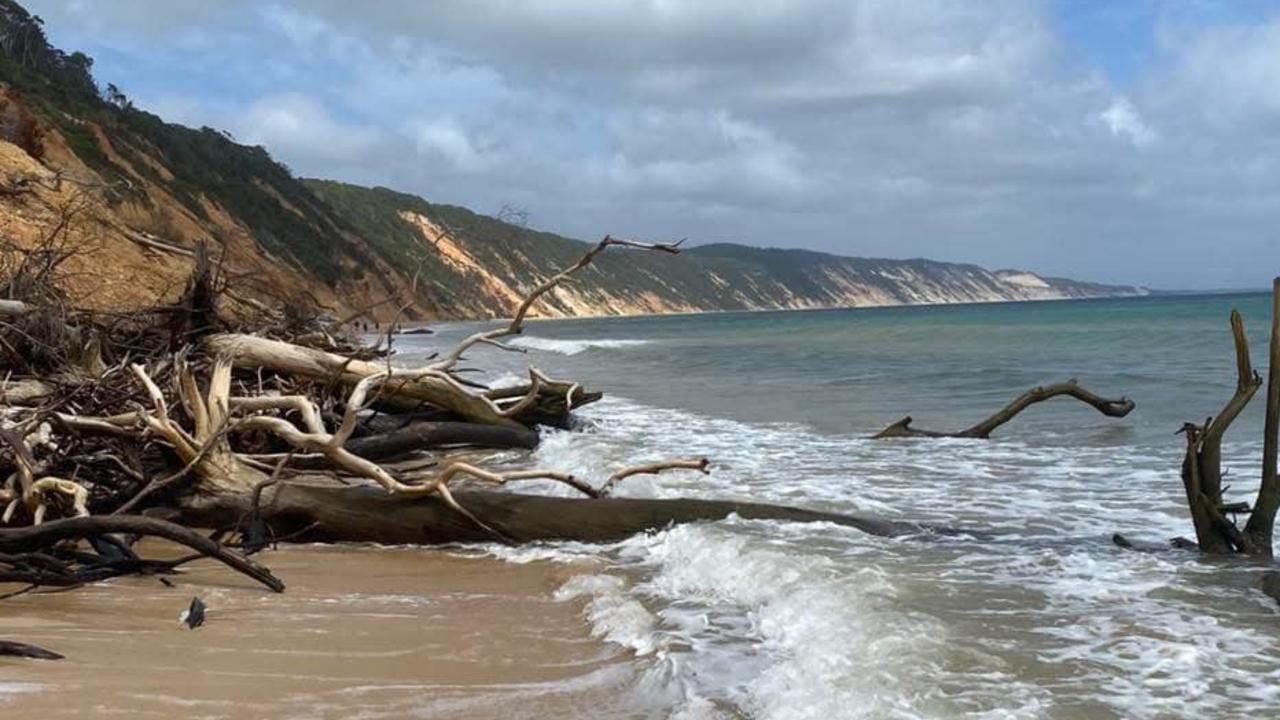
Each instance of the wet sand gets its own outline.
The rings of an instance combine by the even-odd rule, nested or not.
[[[556,601],[554,591],[578,568],[547,563],[512,564],[484,556],[429,549],[306,546],[271,551],[260,557],[290,586],[284,595],[270,593],[208,561],[191,566],[167,588],[154,578],[127,578],[63,593],[25,595],[0,602],[0,637],[39,645],[67,656],[60,662],[0,659],[0,713],[6,717],[253,718],[498,718],[641,716],[627,690],[641,669],[628,651],[591,638],[580,601]],[[177,621],[194,594],[209,606],[206,624],[193,632]]]

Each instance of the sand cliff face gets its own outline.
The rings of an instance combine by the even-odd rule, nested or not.
[[[921,260],[892,260],[843,257],[809,251],[751,248],[731,243],[695,247],[676,257],[618,249],[604,254],[572,281],[547,296],[537,313],[550,317],[737,310],[798,309],[884,305],[1037,300],[1133,295],[1144,293],[1140,288],[1102,285],[1045,277],[1021,270],[990,271],[977,266]],[[371,189],[328,181],[307,181],[308,185],[357,230],[420,274],[421,291],[439,316],[490,317],[506,315],[525,291],[579,258],[588,249],[585,243],[509,224],[453,206],[434,204],[420,198],[382,188]]]

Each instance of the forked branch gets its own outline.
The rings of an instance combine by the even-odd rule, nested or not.
[[[1247,336],[1240,312],[1233,310],[1230,319],[1236,358],[1237,380],[1236,390],[1218,414],[1201,425],[1186,423],[1183,428],[1187,438],[1187,449],[1182,468],[1182,479],[1199,547],[1204,552],[1220,554],[1239,553],[1270,553],[1269,546],[1265,550],[1254,545],[1251,537],[1241,532],[1225,514],[1233,509],[1225,504],[1223,496],[1221,460],[1221,447],[1224,434],[1244,409],[1262,384],[1262,380],[1252,368]]]
[[[521,333],[528,313],[538,299],[569,279],[576,273],[590,265],[599,255],[612,246],[636,248],[674,254],[679,254],[682,241],[674,243],[648,243],[614,238],[607,235],[574,264],[542,282],[523,298],[507,326],[476,333],[466,338],[447,354],[426,367],[436,370],[449,370],[456,366],[466,352],[478,344],[497,344],[500,338]]]

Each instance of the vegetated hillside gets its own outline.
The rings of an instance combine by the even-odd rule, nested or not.
[[[1076,282],[1014,270],[989,271],[977,266],[930,261],[851,258],[803,250],[763,249],[731,244],[715,244],[691,248],[677,257],[620,251],[603,255],[566,287],[557,289],[548,300],[543,314],[562,315],[826,307],[1098,297],[1143,294],[1140,288]],[[513,225],[454,206],[433,204],[418,197],[381,188],[370,189],[331,181],[307,180],[307,185],[325,200],[394,265],[419,274],[419,292],[427,306],[441,314],[477,317],[505,314],[519,292],[580,257],[587,247],[583,242]]]
[[[369,189],[330,181],[300,181],[260,147],[245,146],[215,129],[178,126],[135,107],[114,84],[101,89],[91,74],[92,58],[51,47],[40,22],[13,0],[0,0],[0,180],[0,243],[28,248],[52,242],[79,251],[63,268],[72,302],[81,307],[114,309],[149,304],[181,290],[196,242],[210,243],[241,297],[281,305],[318,304],[337,312],[366,308],[382,319],[402,312],[409,319],[507,316],[527,289],[577,260],[587,248],[583,243],[382,188]],[[863,260],[795,250],[760,249],[723,244],[697,247],[680,256],[622,251],[606,253],[569,285],[557,289],[536,313],[558,316],[1037,299],[1132,294],[1138,290],[1044,278],[1021,271],[987,271],[977,267],[925,261]]]
[[[25,151],[25,159],[12,152],[0,153],[0,174],[24,181],[33,191],[3,196],[0,211],[11,240],[19,243],[41,237],[39,222],[57,219],[67,202],[83,207],[66,241],[84,245],[89,257],[76,272],[84,305],[104,306],[155,301],[154,291],[180,283],[187,263],[178,259],[198,241],[210,242],[251,294],[298,298],[308,295],[333,308],[350,307],[372,296],[403,295],[403,277],[380,262],[379,256],[330,209],[260,147],[244,146],[214,128],[193,129],[171,123],[137,108],[112,84],[101,90],[91,75],[92,59],[81,53],[66,53],[49,45],[41,22],[12,0],[0,0],[0,138]],[[177,247],[178,253],[165,253],[164,246]]]

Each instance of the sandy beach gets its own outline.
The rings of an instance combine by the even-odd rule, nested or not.
[[[154,578],[130,578],[63,593],[30,594],[8,600],[0,617],[0,637],[37,644],[66,655],[61,663],[0,659],[0,710],[6,717],[255,718],[544,717],[554,714],[627,716],[625,688],[636,670],[630,652],[591,638],[579,600],[557,601],[553,594],[573,567],[542,562],[513,564],[482,555],[443,550],[305,546],[288,548],[262,555],[290,585],[286,594],[272,594],[208,561],[195,564],[166,587]],[[210,606],[205,626],[189,631],[177,618],[195,594]]]

